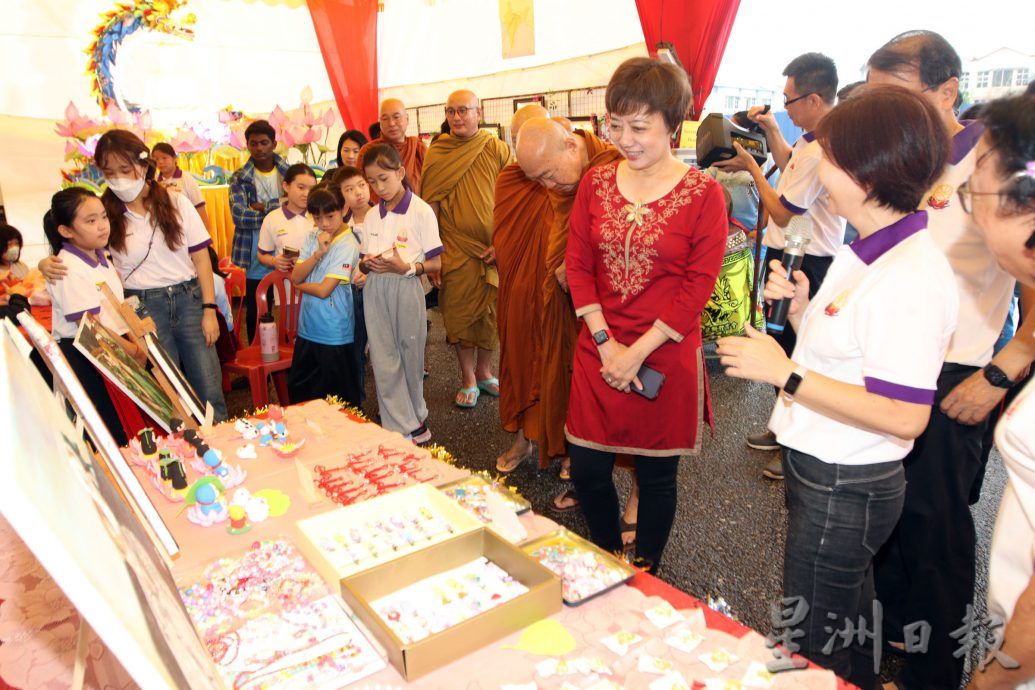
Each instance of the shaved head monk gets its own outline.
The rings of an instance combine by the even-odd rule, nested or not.
[[[481,393],[498,397],[500,390],[499,381],[491,372],[493,352],[499,345],[496,315],[498,276],[493,245],[493,218],[496,178],[512,158],[509,146],[488,131],[478,128],[482,113],[477,96],[470,91],[462,90],[450,94],[444,111],[451,131],[439,137],[428,150],[424,165],[421,195],[437,214],[444,249],[441,272],[439,301],[448,342],[456,347],[463,380],[454,402],[459,408],[474,408]]]
[[[566,420],[575,344],[579,326],[569,294],[564,263],[568,234],[568,223],[578,186],[585,173],[594,167],[620,160],[623,156],[612,146],[585,130],[571,131],[555,119],[535,119],[524,123],[516,142],[517,160],[526,176],[549,191],[554,216],[548,236],[542,287],[542,349],[538,416],[540,421],[539,442],[540,463],[559,456],[566,467],[567,453],[564,426]],[[555,499],[555,507],[564,511],[577,503],[570,489]]]
[[[549,194],[543,186],[527,178],[518,163],[511,163],[502,170],[496,180],[493,241],[499,277],[497,312],[500,347],[500,416],[503,429],[516,435],[513,446],[497,459],[496,470],[502,474],[510,474],[535,452],[534,442],[539,439],[539,401],[541,344],[542,285],[545,274],[545,257],[548,234],[553,215]],[[548,118],[547,109],[532,103],[521,108],[514,114],[511,124],[511,136],[514,141],[527,121]],[[549,458],[544,453],[540,457],[541,469],[548,464]]]
[[[361,160],[366,150],[378,144],[390,144],[399,152],[405,171],[405,177],[415,195],[421,196],[422,171],[427,150],[425,144],[416,136],[407,136],[409,121],[408,113],[403,103],[397,99],[392,98],[382,101],[380,108],[379,123],[381,131],[380,136],[372,140],[361,148],[358,160]],[[371,201],[376,202],[380,199],[371,188],[370,193]]]

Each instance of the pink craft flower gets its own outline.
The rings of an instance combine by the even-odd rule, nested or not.
[[[228,143],[235,148],[242,150],[248,147],[245,139],[243,130],[235,129],[230,132]]]
[[[277,105],[267,118],[268,122],[276,129],[280,129],[281,127],[288,119],[285,113],[281,107]]]
[[[85,141],[76,141],[75,143],[78,150],[81,155],[88,158],[93,158],[97,144],[102,134],[94,134],[86,139]]]
[[[169,142],[178,153],[195,153],[208,151],[212,146],[213,142],[199,135],[192,130],[180,128],[175,134]]]
[[[65,111],[65,120],[56,123],[56,133],[63,137],[76,138],[80,138],[83,133],[92,133],[103,126],[101,123],[89,117],[81,115],[73,102],[70,101]]]

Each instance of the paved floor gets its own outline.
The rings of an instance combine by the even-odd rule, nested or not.
[[[714,434],[706,434],[700,456],[681,460],[678,516],[659,574],[662,579],[702,600],[709,596],[725,598],[735,616],[752,628],[765,632],[769,630],[769,605],[781,596],[782,550],[786,528],[782,483],[764,479],[759,472],[772,455],[746,448],[744,435],[763,429],[774,399],[771,387],[725,377],[716,359],[707,359],[716,423]],[[463,466],[477,470],[493,470],[496,457],[508,447],[513,439],[499,427],[497,400],[483,395],[475,410],[461,410],[452,403],[460,379],[454,352],[446,346],[439,313],[433,309],[428,316],[433,321],[425,361],[430,372],[424,392],[430,409],[429,424],[436,442],[450,450]],[[559,480],[556,466],[540,473],[532,461],[511,475],[510,482],[532,503],[533,509],[584,535],[587,528],[578,510],[556,515],[551,510],[551,499],[568,485]],[[995,515],[1006,477],[998,454],[992,454],[981,502],[973,509],[979,533],[979,608],[983,613],[988,552]],[[249,403],[248,392],[235,390],[228,401],[232,415],[240,414]],[[376,399],[368,375],[366,412],[376,419]],[[623,496],[629,488],[623,472],[617,473]]]

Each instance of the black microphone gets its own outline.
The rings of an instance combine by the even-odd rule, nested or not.
[[[791,220],[785,233],[785,248],[783,252],[782,265],[786,272],[786,277],[794,284],[793,272],[801,268],[806,249],[811,240],[813,228],[813,221],[805,215],[795,215]],[[767,317],[767,332],[782,333],[785,329],[791,299],[783,298],[770,304],[769,313]]]

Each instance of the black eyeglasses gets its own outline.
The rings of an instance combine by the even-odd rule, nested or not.
[[[1007,194],[1003,192],[975,192],[971,190],[969,186],[970,180],[968,179],[957,188],[957,195],[964,211],[969,214],[972,213],[972,207],[970,197],[975,196],[1003,196]],[[1024,244],[1026,249],[1031,250],[1035,250],[1035,233],[1034,231]]]
[[[810,92],[789,100],[788,100],[785,94],[784,97],[784,106],[785,108],[790,105],[808,97],[814,94],[816,92]]]
[[[476,111],[478,107],[470,107],[463,106],[458,108],[445,108],[445,113],[447,117],[452,117],[455,115],[459,115],[461,117],[465,117],[470,112]]]

